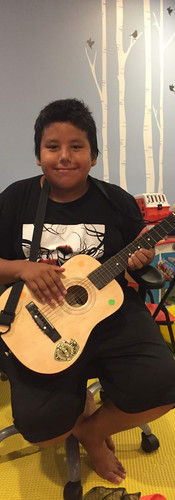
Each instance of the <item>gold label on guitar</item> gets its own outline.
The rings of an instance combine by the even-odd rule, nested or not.
[[[76,356],[79,351],[80,348],[78,344],[75,339],[70,339],[70,341],[69,342],[65,340],[60,340],[56,345],[54,355],[54,359],[57,361],[70,361]]]

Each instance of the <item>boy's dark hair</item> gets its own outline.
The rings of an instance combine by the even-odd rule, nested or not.
[[[35,133],[34,137],[35,149],[35,153],[36,157],[40,160],[40,148],[42,136],[45,128],[47,128],[51,123],[58,122],[69,122],[81,130],[86,132],[90,145],[91,150],[91,154],[92,160],[98,156],[99,149],[98,151],[97,136],[96,125],[89,108],[85,105],[83,101],[74,98],[70,99],[57,100],[52,102],[42,109],[35,123],[34,127]]]

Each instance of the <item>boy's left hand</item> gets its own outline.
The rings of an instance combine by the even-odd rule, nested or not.
[[[154,248],[148,249],[141,248],[132,254],[130,258],[129,256],[128,262],[128,265],[129,269],[133,271],[137,269],[141,269],[141,268],[150,264],[154,258],[155,254],[155,252]],[[142,236],[144,234],[148,231],[147,227],[146,227],[139,233],[138,237]]]

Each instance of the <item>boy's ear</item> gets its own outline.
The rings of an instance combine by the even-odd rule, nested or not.
[[[97,157],[93,157],[91,161],[91,167],[95,166],[97,162]]]
[[[38,166],[41,166],[41,163],[38,157],[36,157],[36,161]]]

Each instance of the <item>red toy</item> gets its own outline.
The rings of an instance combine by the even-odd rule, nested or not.
[[[169,210],[170,206],[165,195],[166,194],[158,193],[141,193],[143,194],[139,194],[135,195],[135,198],[138,204],[144,219],[147,225],[151,226],[154,225],[159,222],[166,217],[172,212]]]

